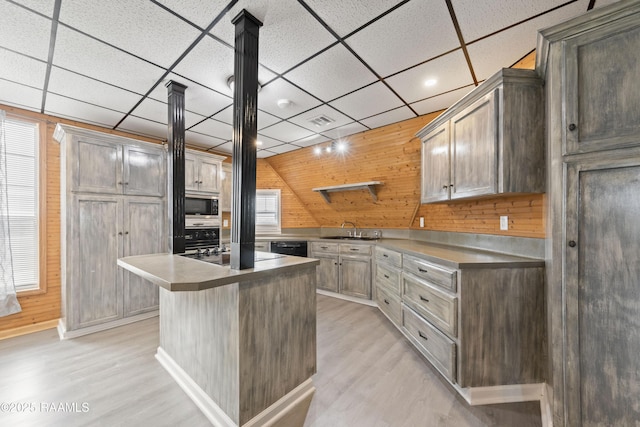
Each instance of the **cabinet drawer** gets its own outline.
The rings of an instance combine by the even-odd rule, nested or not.
[[[425,282],[404,273],[403,278],[403,301],[413,309],[430,321],[444,332],[452,336],[457,336],[457,298],[443,292]]]
[[[402,254],[398,252],[388,249],[380,247],[375,247],[375,254],[376,260],[384,262],[397,267],[402,267]]]
[[[256,241],[255,244],[255,250],[257,251],[270,252],[270,242],[268,241]]]
[[[311,252],[314,253],[328,253],[337,254],[338,252],[338,246],[340,246],[336,243],[316,242],[311,242]]]
[[[444,376],[452,382],[456,382],[456,347],[455,343],[418,315],[409,308],[403,305],[402,307],[403,321],[403,328],[408,335],[415,346]]]
[[[391,267],[386,264],[381,263],[377,263],[376,268],[376,281],[377,285],[386,288],[388,292],[392,292],[394,294],[399,296],[401,292],[401,270]]]
[[[404,255],[404,266],[403,270],[412,274],[431,283],[442,287],[455,293],[457,289],[457,275],[455,270],[449,270],[426,261],[409,255]]]
[[[347,244],[340,244],[340,254],[361,255],[371,255],[371,251],[372,247],[371,245]]]
[[[399,296],[393,294],[388,292],[385,288],[379,287],[377,289],[377,300],[378,306],[396,325],[400,326],[402,317],[401,310],[401,304]]]

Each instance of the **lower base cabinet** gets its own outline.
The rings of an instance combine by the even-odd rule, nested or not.
[[[319,259],[320,263],[316,270],[317,278],[317,287],[320,289],[362,299],[371,299],[372,269],[371,253],[372,245],[368,244],[315,242],[311,242],[310,249],[310,256]]]
[[[463,389],[470,388],[543,383],[546,379],[546,326],[543,261],[535,262],[528,266],[517,264],[497,267],[490,265],[456,269],[410,254],[403,254],[384,247],[375,247],[377,300],[380,309],[403,333],[421,354],[453,385]]]

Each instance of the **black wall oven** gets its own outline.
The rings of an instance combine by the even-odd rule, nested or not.
[[[185,250],[206,249],[210,249],[219,246],[219,227],[207,227],[203,228],[193,228],[185,229]]]

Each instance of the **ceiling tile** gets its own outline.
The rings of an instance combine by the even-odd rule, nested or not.
[[[233,103],[232,98],[224,94],[219,93],[194,82],[172,73],[171,73],[148,95],[154,99],[166,103],[168,99],[168,90],[166,85],[170,80],[187,86],[185,93],[185,110],[193,112],[205,116],[209,116],[223,109]]]
[[[290,144],[283,144],[281,145],[270,148],[269,147],[269,151],[276,152],[274,153],[281,154],[287,152],[293,151],[301,148],[297,146]]]
[[[283,79],[279,78],[262,88],[258,95],[258,108],[271,114],[284,119],[303,112],[318,106],[321,102]],[[280,108],[276,103],[281,99],[287,99],[292,102],[287,108]]]
[[[445,109],[449,107],[475,88],[474,84],[446,93],[442,94],[411,104],[411,106],[418,114],[422,115]]]
[[[225,142],[214,147],[214,151],[227,154],[232,154],[233,152],[233,146],[232,142]]]
[[[357,120],[399,107],[404,103],[386,86],[383,83],[379,82],[372,85],[340,98],[330,103],[332,106]]]
[[[231,125],[233,124],[233,100],[231,100],[231,104],[227,106],[227,107],[220,111],[211,118]],[[260,110],[258,113],[258,119],[260,122]],[[258,123],[258,129],[260,126]]]
[[[344,36],[372,20],[402,1],[403,0],[367,0],[366,2],[360,1],[337,1],[331,2],[324,0],[306,0],[306,2],[320,17],[326,23],[340,36]]]
[[[261,142],[262,142],[262,144],[257,146],[261,149],[270,149],[273,147],[278,146],[283,144],[283,142],[266,136],[267,135],[258,134],[257,140]]]
[[[201,123],[200,123],[189,130],[191,130],[205,135],[209,135],[224,140],[231,140],[233,136],[233,129],[231,125],[212,119],[208,119]]]
[[[229,0],[156,0],[161,4],[190,21],[204,29],[210,24],[229,2]],[[221,22],[226,21],[224,17]]]
[[[225,142],[225,140],[213,137],[208,135],[204,135],[200,133],[187,130],[185,133],[185,140],[186,144],[191,145],[196,145],[202,147],[209,148],[217,146]]]
[[[55,0],[14,0],[14,2],[21,4],[29,8],[45,15],[51,18],[53,15]]]
[[[93,79],[64,70],[57,67],[52,67],[48,87],[48,91],[72,98],[126,113],[140,100],[141,96],[136,94]]]
[[[41,90],[44,86],[46,71],[46,63],[0,48],[0,78],[12,81],[16,83],[32,86]]]
[[[32,110],[40,111],[42,100],[42,91],[37,89],[0,79],[0,104],[4,104]]]
[[[175,73],[188,78],[231,98],[233,94],[227,84],[228,78],[234,74],[234,49],[226,46],[210,37],[204,37],[193,49],[174,69]],[[258,81],[265,83],[275,78],[275,75],[263,67],[259,67],[258,74]]]
[[[373,116],[366,119],[360,120],[361,123],[373,129],[374,128],[381,127],[393,123],[399,122],[408,119],[416,117],[416,116],[408,107],[404,106],[384,113]]]
[[[322,105],[288,120],[291,122],[297,124],[313,132],[322,132],[353,122],[353,118],[350,118],[337,111],[333,108],[327,105]],[[323,116],[333,121],[324,125],[318,126],[310,121],[321,116]]]
[[[122,113],[92,105],[87,103],[49,93],[46,98],[45,113],[57,116],[108,127],[114,127],[123,117]]]
[[[168,123],[168,114],[169,109],[167,103],[154,100],[150,98],[146,98],[130,113],[138,117],[143,118],[164,124]],[[205,119],[205,116],[187,111],[185,113],[185,127],[188,128]]]
[[[338,128],[323,132],[323,135],[329,138],[336,139],[342,138],[351,135],[368,130],[369,129],[357,122],[352,123]]]
[[[467,63],[461,50],[456,51],[394,76],[386,80],[389,85],[408,103],[413,102],[468,85],[473,83]],[[424,82],[430,79],[434,79],[438,82],[432,86],[425,86]]]
[[[298,139],[310,136],[313,132],[291,123],[287,122],[282,122],[261,130],[261,134],[286,142],[290,142]]]
[[[197,30],[165,10],[155,5],[151,2],[132,2],[128,0],[85,0],[78,2],[62,2],[59,21],[85,33],[166,68],[171,66],[178,58],[201,33]]]
[[[467,46],[472,65],[478,80],[485,80],[502,68],[510,67],[528,53],[536,48],[537,36],[537,31],[541,28],[550,26],[580,14],[584,5],[576,3],[562,8],[489,37]]]
[[[360,88],[376,80],[376,76],[370,71],[340,43],[326,51],[288,73],[284,77],[323,100],[328,101]]]
[[[448,51],[459,47],[459,41],[446,5],[445,1],[410,1],[399,8],[350,37],[346,41],[378,74],[384,77],[404,69]]]
[[[256,156],[258,158],[265,158],[270,157],[276,154],[276,153],[263,149],[261,149],[257,151]]]
[[[166,124],[159,123],[134,116],[128,116],[118,127],[117,129],[144,136],[166,140],[167,138],[167,128]]]
[[[46,61],[48,57],[51,28],[51,20],[45,18],[16,5],[3,1],[0,4],[0,15],[2,18],[2,23],[0,26],[0,46],[9,49]],[[4,62],[2,66],[7,66]]]
[[[164,72],[162,68],[156,67],[132,56],[85,36],[63,26],[59,26],[56,41],[56,47],[53,60],[53,64],[135,92],[144,94],[157,82]]]
[[[268,127],[282,120],[281,119],[266,112],[259,110],[257,114],[257,121],[258,119],[257,128],[259,130]],[[232,110],[232,108],[229,109]]]
[[[259,62],[269,68],[279,73],[283,73],[306,58],[311,54],[328,46],[336,41],[332,35],[295,0],[240,0],[232,9],[228,15],[226,22],[222,22],[213,29],[212,33],[229,44],[234,46],[234,27],[231,21],[241,10],[245,9],[262,22],[263,26],[259,29]]]
[[[467,43],[517,23],[523,20],[568,2],[564,0],[494,0],[489,2],[473,0],[452,0],[453,8],[464,39]],[[585,5],[582,11],[587,10]]]

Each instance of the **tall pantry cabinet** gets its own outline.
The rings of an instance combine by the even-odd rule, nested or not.
[[[62,316],[59,327],[61,337],[68,338],[116,326],[155,315],[159,305],[158,287],[118,267],[117,259],[124,256],[166,252],[166,153],[162,146],[59,124],[53,136],[61,143],[61,206],[62,236],[61,240]]]
[[[538,43],[538,72],[546,79],[547,107],[548,212],[547,275],[549,290],[548,311],[550,317],[554,426],[638,425],[640,417],[640,246],[640,55],[640,2],[625,0],[540,32]]]

